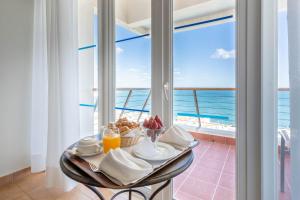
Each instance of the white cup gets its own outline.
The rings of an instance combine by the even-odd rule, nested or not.
[[[79,145],[77,146],[77,150],[79,153],[86,154],[92,154],[97,152],[98,151],[99,151],[100,146],[98,144],[95,144],[91,145],[83,145],[85,146]]]
[[[85,154],[92,154],[97,152],[98,150],[99,152],[100,145],[99,147],[99,142],[93,137],[88,137],[81,139],[78,143],[77,147],[77,151],[80,153]]]

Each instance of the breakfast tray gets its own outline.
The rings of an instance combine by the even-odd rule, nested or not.
[[[189,152],[200,143],[198,142],[200,141],[194,140],[188,147],[181,151],[181,153],[174,157],[168,160],[158,167],[156,168],[150,173],[144,177],[133,183],[126,185],[120,185],[115,183],[117,182],[114,181],[107,175],[102,172],[93,172],[90,167],[89,163],[82,158],[76,155],[72,154],[68,151],[64,151],[64,156],[74,165],[91,178],[95,181],[102,185],[112,189],[132,188],[136,185],[148,178],[152,175],[158,172],[163,169],[170,164],[174,162],[184,155]]]

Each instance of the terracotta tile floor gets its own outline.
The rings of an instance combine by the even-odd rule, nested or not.
[[[174,190],[175,198],[181,200],[224,200],[230,200],[235,199],[235,146],[205,141],[201,141],[200,145],[194,150],[195,159],[192,165],[189,169],[179,176],[174,179]]]
[[[235,199],[235,146],[205,141],[201,141],[200,145],[194,150],[195,159],[191,167],[182,174],[174,179],[174,193],[176,200],[230,200]],[[19,180],[14,184],[7,185],[0,188],[0,200],[90,200],[97,199],[96,195],[82,185],[79,185],[70,192],[64,192],[54,189],[47,189],[45,186],[45,173],[40,173],[38,174],[33,174]],[[287,192],[279,195],[280,199],[290,199],[289,193],[290,187],[290,175],[287,171],[286,186]],[[111,197],[113,191],[107,190],[101,190],[106,198]],[[289,156],[287,156],[287,169],[289,169],[290,161]],[[125,197],[120,197],[121,200],[128,199]]]
[[[176,200],[231,200],[235,199],[235,146],[205,141],[201,141],[200,145],[194,150],[195,158],[194,162],[192,165],[187,171],[174,179],[174,193]],[[287,152],[285,159],[285,192],[279,192],[279,200],[290,200],[291,198],[290,194],[291,190],[291,175],[290,156]],[[278,163],[278,178],[279,176],[280,163]]]

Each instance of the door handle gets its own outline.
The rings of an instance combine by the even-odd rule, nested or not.
[[[169,100],[168,96],[169,90],[169,84],[167,81],[163,86],[164,94],[167,101]]]

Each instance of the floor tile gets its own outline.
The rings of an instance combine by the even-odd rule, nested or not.
[[[234,200],[235,198],[235,194],[234,190],[229,190],[225,188],[219,187],[218,186],[213,200]]]
[[[235,175],[226,173],[222,173],[221,178],[219,184],[221,186],[228,189],[233,190],[235,189]]]
[[[15,199],[13,200],[32,200],[28,195],[24,194],[22,195],[19,197],[18,197]]]
[[[236,155],[231,153],[229,153],[227,160],[227,162],[234,165],[236,162]]]
[[[231,147],[230,146],[226,144],[222,144],[214,142],[210,148],[211,150],[222,151],[229,151],[227,150]]]
[[[49,188],[47,189],[51,196],[55,198],[55,199],[61,196],[65,193],[62,189],[56,188]]]
[[[81,193],[80,189],[77,187],[72,190],[64,194],[55,200],[90,200],[93,199],[87,196],[82,192]]]
[[[194,151],[194,154],[195,160],[198,160],[202,158],[207,150],[208,149],[201,149],[203,150]]]
[[[17,181],[16,184],[17,185],[24,191],[27,192],[29,192],[41,186],[45,186],[45,177],[46,177],[45,173],[35,173],[37,174],[33,174],[27,177],[25,177]]]
[[[232,164],[228,162],[226,162],[224,167],[223,172],[231,174],[235,174],[235,170],[236,170],[235,164]]]
[[[174,186],[173,191],[176,192],[177,192],[180,187],[184,182],[186,180],[187,176],[183,176],[181,175],[173,179],[173,188]]]
[[[89,189],[85,186],[81,184],[80,183],[77,187],[79,191],[86,195],[88,197],[92,199],[99,199],[96,194]],[[98,189],[101,193],[103,196],[108,197],[112,196],[113,192],[111,190],[107,189]]]
[[[213,150],[209,149],[205,154],[203,157],[203,159],[210,159],[222,161],[225,161],[227,156],[227,150],[222,151],[220,150]]]
[[[42,186],[38,187],[32,190],[27,193],[30,197],[31,199],[36,200],[52,200],[56,198],[55,196],[51,194],[51,193],[46,187]]]
[[[176,200],[201,200],[200,198],[186,193],[184,192],[178,192],[174,195],[175,199]]]
[[[23,196],[21,195],[24,195],[24,192],[16,185],[10,184],[8,185],[2,186],[0,189],[0,199],[5,199],[10,200],[15,199]]]
[[[217,184],[218,181],[220,176],[221,172],[219,171],[204,167],[198,166],[196,166],[191,173],[191,175],[190,176],[199,180],[214,184]]]
[[[200,166],[212,169],[219,171],[223,168],[224,162],[225,161],[214,160],[216,159],[205,158],[201,158],[197,163],[197,165],[202,165]]]
[[[178,193],[179,192],[184,192],[193,196],[197,197],[201,199],[211,199],[216,186],[216,185],[198,180],[191,177],[189,177],[179,189]]]

